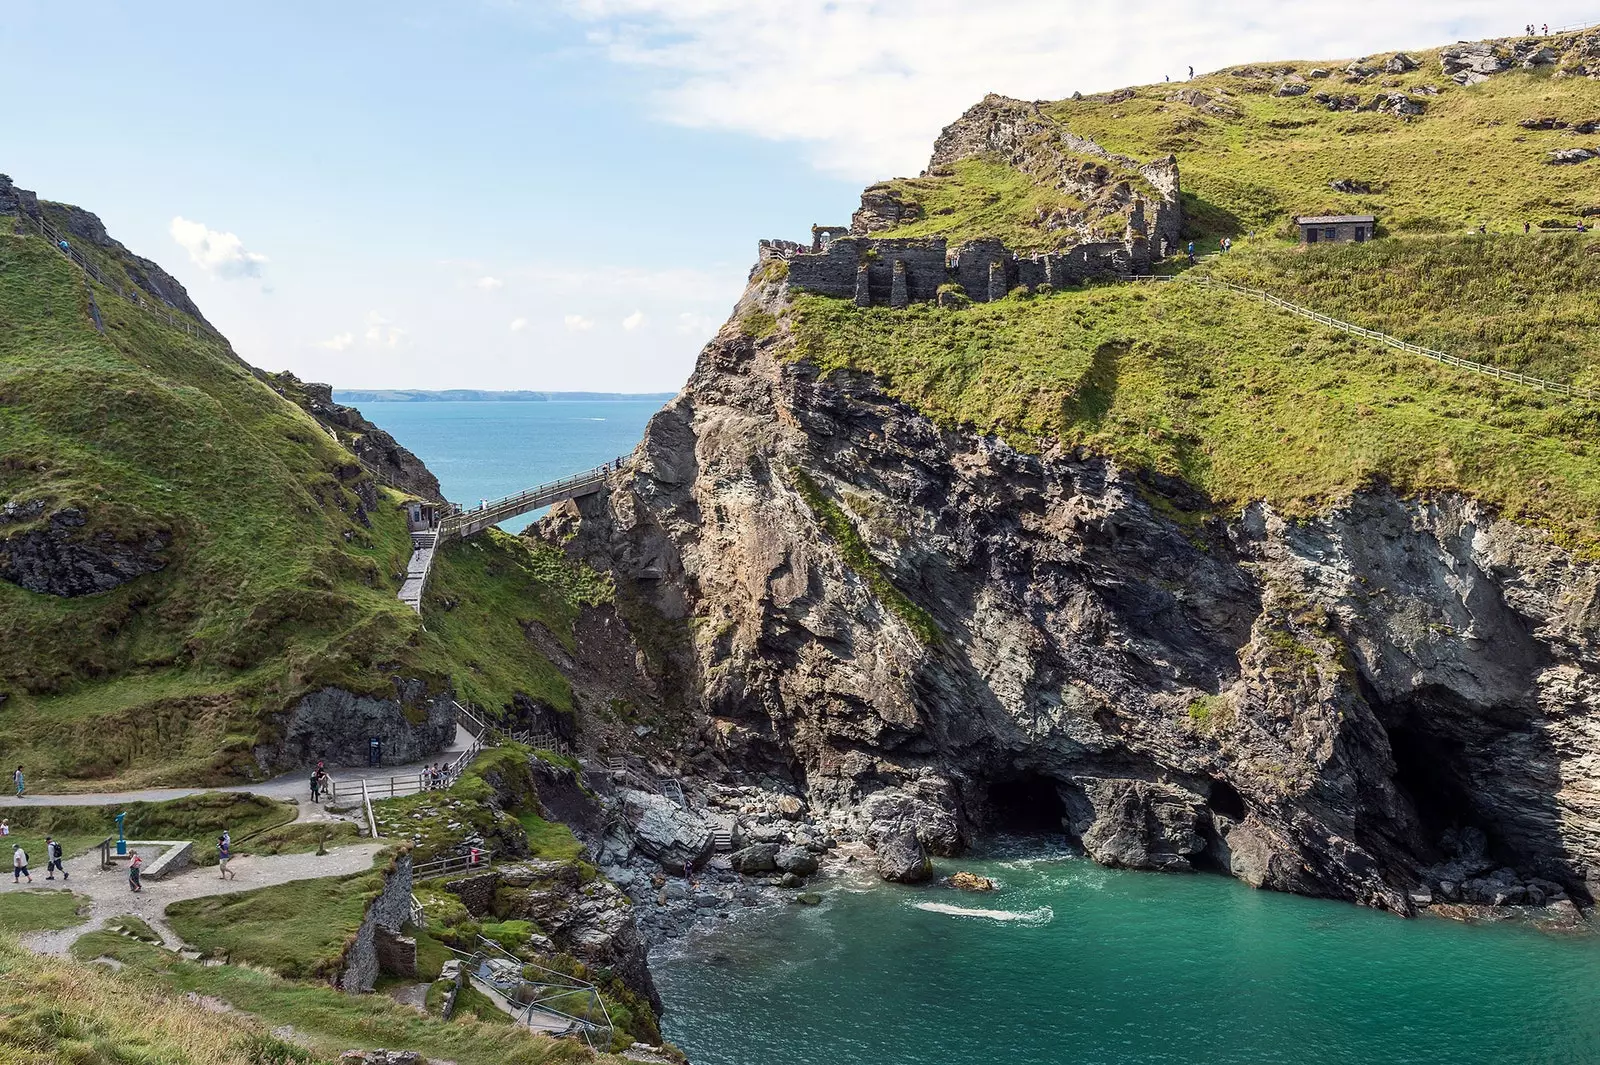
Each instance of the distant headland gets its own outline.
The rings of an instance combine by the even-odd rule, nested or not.
[[[611,401],[665,402],[673,398],[673,392],[641,393],[532,391],[526,390],[502,391],[467,389],[431,390],[409,389],[341,389],[334,392],[335,401],[342,404],[355,404],[379,402],[536,402]]]

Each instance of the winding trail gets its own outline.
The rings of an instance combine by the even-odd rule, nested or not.
[[[230,862],[230,870],[237,873],[237,879],[222,880],[215,867],[197,867],[161,880],[145,880],[143,892],[135,893],[128,889],[125,868],[100,869],[96,853],[66,862],[70,880],[47,881],[38,875],[30,887],[35,890],[69,890],[88,897],[91,907],[84,923],[62,930],[30,933],[20,937],[22,944],[34,953],[64,955],[78,937],[101,928],[115,916],[136,915],[162,936],[165,945],[174,950],[186,947],[164,920],[165,908],[173,902],[207,896],[235,893],[294,881],[350,875],[371,869],[375,855],[386,845],[380,839],[337,848],[320,857],[312,853],[263,856],[240,854]],[[0,886],[0,890],[24,890],[20,887]]]

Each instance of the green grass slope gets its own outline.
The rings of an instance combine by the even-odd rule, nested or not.
[[[195,337],[96,285],[40,238],[14,235],[7,217],[0,219],[0,504],[45,503],[43,516],[0,522],[0,540],[46,526],[50,514],[69,506],[85,513],[85,534],[132,542],[153,535],[171,537],[164,568],[98,594],[65,599],[0,581],[0,751],[27,766],[35,790],[118,784],[214,782],[255,772],[253,748],[274,739],[271,722],[305,692],[331,685],[372,695],[393,695],[396,676],[421,677],[436,691],[449,685],[493,714],[520,693],[560,706],[571,706],[565,682],[527,640],[516,619],[561,625],[571,576],[546,561],[483,565],[476,547],[445,551],[438,588],[458,605],[432,633],[395,597],[410,549],[396,493],[376,487],[354,458],[296,405],[277,394],[210,332]],[[501,560],[529,550],[502,541],[491,553]],[[91,295],[106,326],[102,336],[90,318]],[[377,491],[377,506],[362,507],[359,493]]]
[[[861,311],[842,301],[802,296],[791,318],[796,353],[830,369],[849,367],[875,373],[890,392],[944,424],[994,433],[1029,451],[1048,438],[1110,456],[1129,467],[1180,477],[1228,510],[1262,499],[1292,513],[1307,513],[1363,487],[1386,482],[1405,494],[1459,488],[1517,518],[1550,527],[1567,543],[1592,550],[1600,541],[1600,414],[1593,407],[1457,371],[1327,329],[1244,296],[1180,281],[1161,286],[1114,285],[951,310],[930,305]]]

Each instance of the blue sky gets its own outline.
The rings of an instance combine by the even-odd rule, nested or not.
[[[1422,4],[1111,0],[619,0],[206,3],[7,0],[5,60],[0,65],[0,168],[25,188],[97,211],[117,238],[172,270],[250,362],[343,386],[674,390],[738,295],[760,236],[803,237],[812,222],[846,222],[864,183],[921,169],[937,130],[989,90],[1031,99],[1094,91],[1252,60],[1335,57],[1514,31],[1534,15],[1556,25],[1600,20],[1600,4],[1551,3],[1536,10],[1485,0]]]

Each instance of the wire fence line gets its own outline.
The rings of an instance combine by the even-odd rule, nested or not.
[[[1600,398],[1600,391],[1510,370],[1492,364],[1474,361],[1416,344],[1321,313],[1289,301],[1265,291],[1202,275],[1195,275],[1192,279],[1186,275],[1132,275],[1128,280],[1147,283],[1169,283],[1180,279],[1202,285],[1219,287],[1263,301],[1280,309],[1323,325],[1455,368],[1569,397],[1594,401]]]
[[[181,330],[194,337],[208,336],[213,332],[186,316],[178,315],[141,297],[137,290],[127,289],[107,278],[95,264],[67,241],[56,228],[39,216],[20,214],[21,218],[33,222],[40,235],[82,270],[88,278],[174,328]]]

